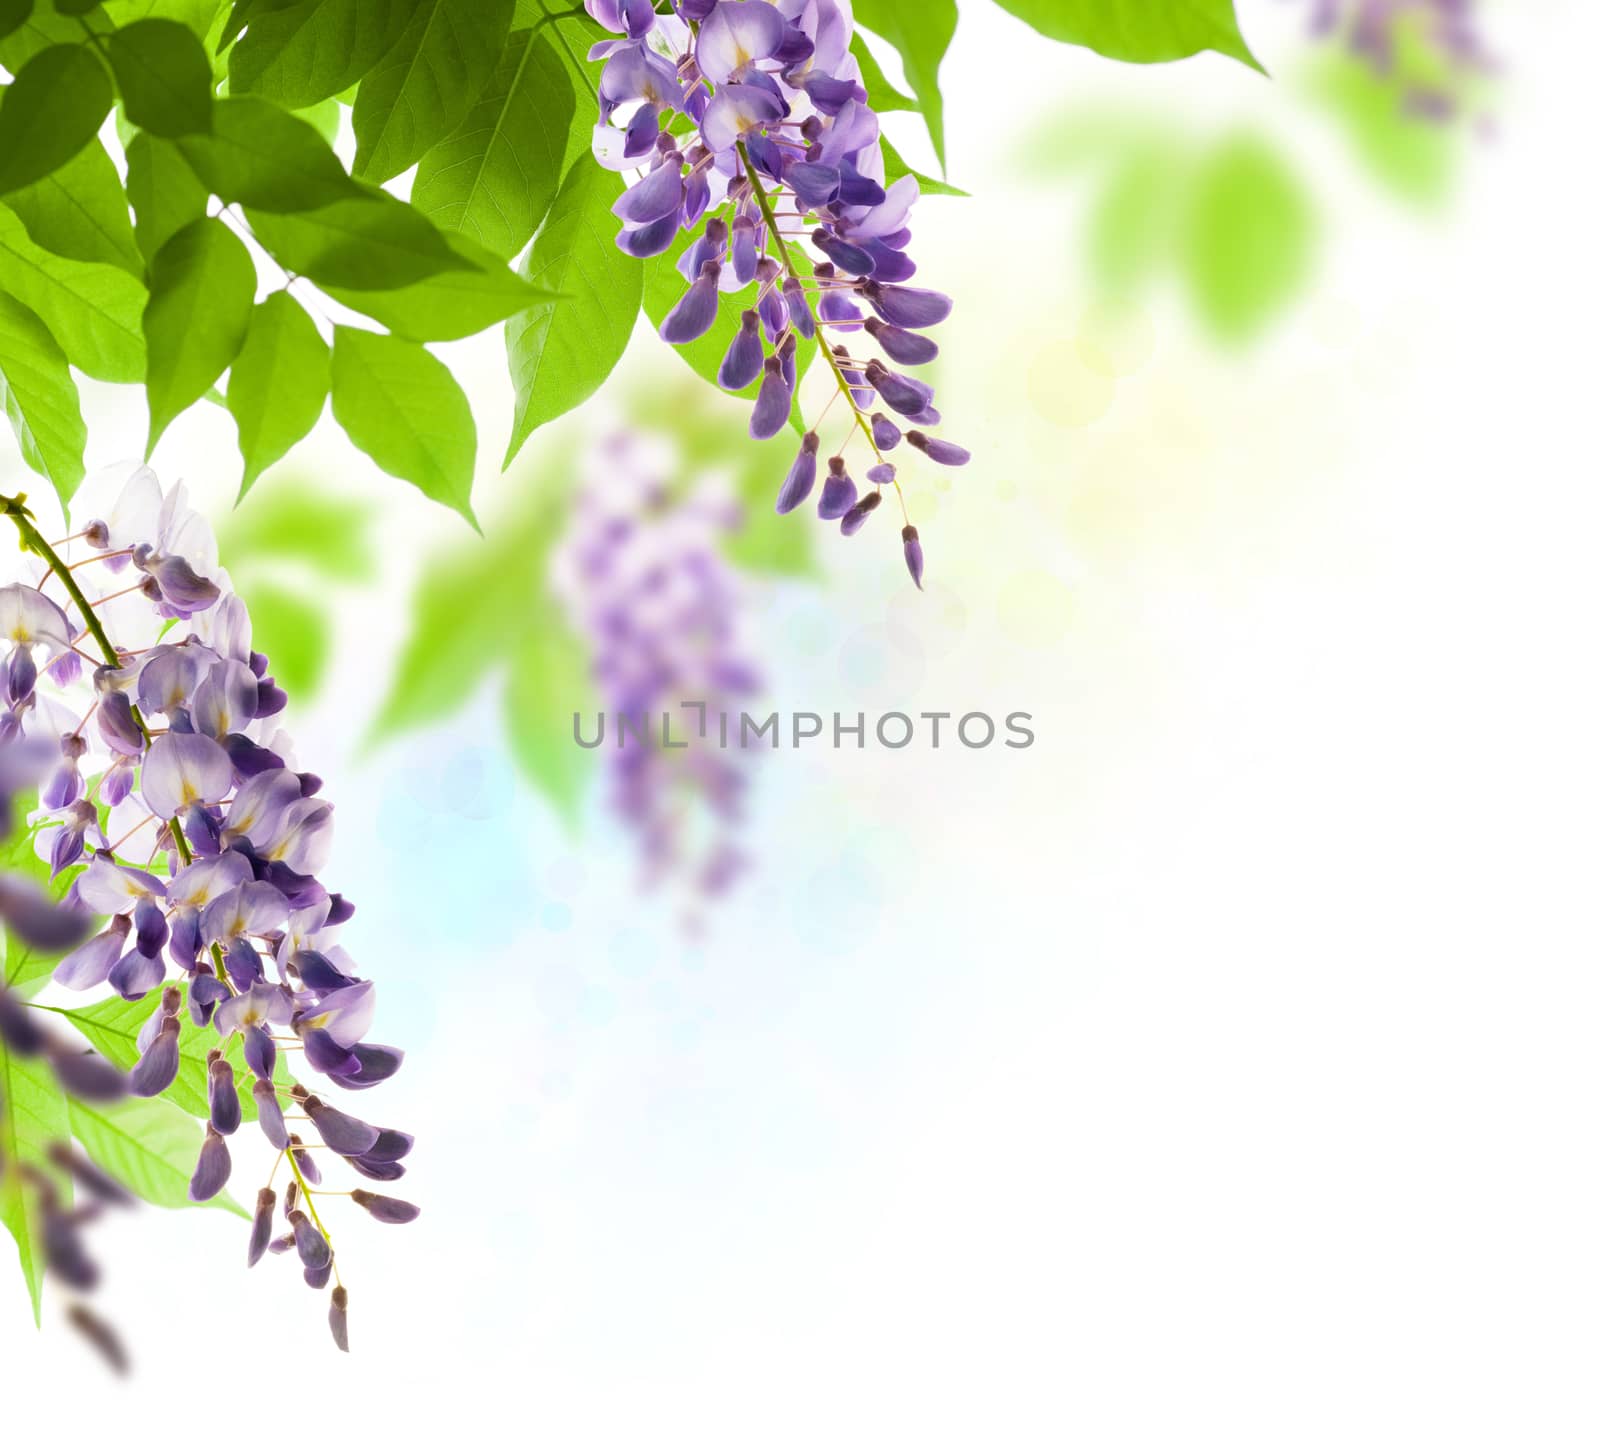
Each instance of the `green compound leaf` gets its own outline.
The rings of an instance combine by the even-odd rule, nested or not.
[[[581,157],[570,169],[548,217],[521,269],[528,280],[557,294],[510,319],[505,330],[508,362],[516,394],[516,413],[503,467],[508,465],[534,430],[582,403],[603,383],[625,351],[643,299],[644,265],[615,246],[616,220],[610,208],[622,191],[621,178]]]
[[[252,97],[229,97],[215,103],[211,135],[184,139],[182,153],[201,182],[225,201],[269,212],[303,212],[362,195],[315,126],[275,105]]]
[[[447,368],[416,342],[339,326],[335,331],[332,367],[332,403],[334,416],[354,444],[387,473],[415,484],[426,496],[453,508],[476,527],[470,504],[476,449],[476,430],[467,398]]]
[[[514,32],[490,81],[457,130],[422,156],[411,194],[412,205],[447,229],[461,232],[500,258],[510,259],[526,245],[546,215],[559,187],[577,106],[565,66],[548,41],[533,29]]]
[[[514,760],[528,781],[550,801],[570,827],[575,822],[586,782],[596,763],[596,753],[572,751],[570,725],[574,711],[587,711],[593,694],[586,651],[565,626],[560,608],[547,597],[534,607],[522,638],[511,653],[502,701],[504,722]]]
[[[310,432],[321,414],[329,392],[331,375],[329,349],[309,315],[287,292],[277,292],[265,299],[251,314],[245,341],[230,370],[225,402],[238,427],[239,449],[244,460],[241,499],[261,473]]]
[[[197,1027],[184,1009],[180,1009],[179,1070],[171,1087],[161,1097],[189,1115],[203,1119],[209,1115],[207,1054],[220,1047],[235,1070],[244,1121],[254,1121],[258,1114],[250,1088],[253,1078],[243,1056],[243,1040],[237,1033],[225,1041],[209,1026]],[[137,1039],[142,1026],[159,1008],[163,991],[158,989],[131,1003],[115,996],[86,1007],[57,1010],[60,1016],[70,1022],[105,1058],[124,1071],[132,1069],[140,1056]],[[289,1082],[284,1055],[280,1055],[275,1081],[281,1084]]]
[[[429,148],[452,133],[493,73],[512,22],[513,0],[421,0],[400,38],[361,83],[353,109],[353,125],[357,141],[354,174],[374,182],[386,181],[411,167]]]
[[[66,357],[38,316],[7,293],[0,292],[0,397],[26,463],[53,484],[64,509],[84,475],[83,454],[88,433]]]
[[[1310,202],[1294,171],[1277,150],[1265,142],[1247,135],[1224,142],[1206,159],[1195,182],[1188,215],[1182,227],[1180,263],[1201,316],[1221,339],[1235,343],[1250,339],[1294,299],[1310,275],[1316,235],[1315,216]]]
[[[451,239],[451,246],[467,265],[464,269],[438,273],[408,286],[386,291],[360,291],[326,286],[324,290],[337,301],[376,320],[395,334],[421,342],[454,340],[477,333],[538,302],[546,293],[515,274],[497,257],[460,235]]]
[[[110,264],[142,277],[144,264],[128,214],[128,201],[117,168],[102,144],[95,140],[49,175],[8,195],[4,203],[22,222],[33,242],[44,250],[69,259]]]
[[[70,1184],[51,1168],[47,1157],[49,1145],[70,1139],[69,1106],[48,1063],[41,1059],[28,1059],[12,1055],[0,1039],[0,1162],[11,1170],[0,1174],[0,1222],[16,1241],[23,1277],[27,1286],[36,1325],[39,1319],[46,1260],[39,1190],[15,1171],[15,1166],[26,1166],[50,1175],[65,1203],[70,1203]]]
[[[169,18],[142,19],[113,32],[104,44],[128,121],[153,135],[169,138],[205,132],[211,127],[213,78],[210,61],[203,44],[187,26]]]
[[[188,1187],[205,1133],[199,1121],[164,1099],[129,1099],[109,1104],[88,1104],[75,1099],[69,1102],[69,1126],[88,1157],[107,1174],[145,1203],[168,1209],[219,1208],[245,1219],[250,1215],[226,1192],[199,1206],[188,1197]]]
[[[937,75],[957,25],[956,0],[855,0],[855,19],[892,45],[900,54],[906,77],[917,98],[918,106],[924,117],[941,169],[945,163],[943,104]]]
[[[411,0],[303,0],[289,5],[253,4],[248,11],[248,28],[229,52],[229,88],[232,95],[252,94],[292,110],[310,107],[353,87],[396,42],[410,17]]]
[[[362,187],[359,195],[308,211],[277,215],[251,207],[246,212],[254,236],[287,271],[309,277],[321,287],[392,292],[446,271],[467,269],[472,266],[424,216],[381,190]]]
[[[1001,6],[1050,39],[1087,47],[1111,59],[1141,63],[1158,63],[1176,60],[1211,50],[1261,69],[1242,37],[1231,0],[1164,0],[1164,4],[1143,0],[997,0]]]
[[[255,268],[245,244],[218,219],[204,218],[187,226],[166,242],[151,264],[151,293],[143,318],[149,353],[148,393],[150,412],[147,458],[167,426],[181,411],[200,399],[239,353],[249,326],[256,285]]]
[[[37,181],[64,164],[92,141],[115,100],[111,79],[103,63],[86,44],[47,47],[26,62],[0,101],[0,196]]]
[[[183,228],[206,215],[209,193],[175,144],[138,132],[127,145],[127,199],[135,214],[134,231],[140,252],[146,260],[153,258],[168,239]]]
[[[71,260],[40,249],[28,236],[19,218],[0,206],[0,271],[6,290],[40,316],[73,366],[93,377],[110,382],[139,382],[145,373],[145,348],[141,317],[147,295],[143,282],[117,267]]]

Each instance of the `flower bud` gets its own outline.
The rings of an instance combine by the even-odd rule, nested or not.
[[[254,1267],[265,1254],[270,1242],[276,1199],[274,1191],[270,1187],[259,1190],[247,1253],[247,1267]]]
[[[329,1316],[330,1329],[336,1346],[343,1352],[349,1352],[347,1315],[348,1301],[347,1292],[343,1286],[337,1286],[332,1294]]]
[[[366,1210],[377,1221],[387,1224],[402,1224],[411,1222],[419,1216],[420,1210],[417,1206],[406,1201],[372,1193],[361,1189],[352,1190],[351,1198],[356,1205]]]

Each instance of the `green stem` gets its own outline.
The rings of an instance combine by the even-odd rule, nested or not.
[[[784,269],[792,279],[804,286],[804,279],[794,265],[767,193],[753,167],[745,143],[741,140],[736,145],[745,173],[766,223]],[[873,437],[870,424],[855,400],[853,392],[841,366],[826,341],[821,320],[813,313],[813,321],[817,334],[819,351],[833,372],[841,393],[849,404],[866,439],[880,463],[887,462]],[[894,484],[904,512],[904,499],[897,478]],[[808,311],[812,308],[808,297],[802,292],[802,300]]]
[[[81,587],[66,564],[39,530],[26,506],[24,495],[8,496],[0,495],[0,511],[10,518],[18,531],[24,550],[34,553],[46,562],[49,572],[59,580],[82,615],[86,626],[102,652],[106,667],[120,669],[121,658]],[[193,861],[192,853],[178,818],[174,817],[168,823],[178,854],[186,866]],[[131,705],[132,715],[147,745],[151,743],[153,737],[137,705]],[[221,973],[220,953],[214,947],[213,952]]]

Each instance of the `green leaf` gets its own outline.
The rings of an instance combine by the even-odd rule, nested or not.
[[[225,0],[103,0],[103,10],[108,19],[116,26],[125,27],[137,21],[150,18],[162,18],[179,22],[201,37],[207,37],[218,22]]]
[[[447,137],[465,117],[468,108],[494,72],[511,24],[514,0],[421,0],[400,38],[361,83],[352,112],[357,145],[354,174],[375,182],[386,181],[414,165],[431,146]]]
[[[534,430],[585,401],[609,375],[627,347],[643,299],[644,265],[620,251],[614,243],[616,220],[610,208],[622,191],[621,178],[581,157],[571,167],[548,217],[521,269],[528,280],[557,294],[508,320],[506,331],[508,362],[516,394],[516,412],[503,467],[508,465]]]
[[[180,1010],[179,1069],[172,1085],[161,1097],[195,1118],[209,1117],[207,1054],[214,1048],[222,1048],[238,1077],[242,1115],[245,1121],[254,1121],[258,1113],[249,1087],[254,1079],[243,1057],[243,1038],[236,1034],[224,1041],[211,1026],[196,1026],[185,1010]],[[60,1016],[70,1022],[96,1050],[121,1070],[130,1070],[141,1056],[137,1041],[141,1027],[160,1007],[162,992],[156,989],[133,1003],[116,996],[85,1007],[56,1010]],[[284,1054],[279,1056],[276,1082],[289,1082]]]
[[[354,86],[395,43],[410,16],[411,0],[304,0],[285,6],[253,6],[246,31],[229,52],[229,93],[253,94],[292,110],[311,106]]]
[[[84,39],[83,25],[78,19],[58,10],[51,0],[37,0],[28,18],[0,40],[0,64],[13,75],[18,74],[27,61],[52,45],[75,43]]]
[[[0,0],[0,38],[8,36],[27,21],[32,9],[32,0]]]
[[[322,685],[331,651],[331,632],[328,617],[305,593],[250,577],[249,592],[254,648],[268,655],[274,676],[296,701],[311,699]]]
[[[857,60],[861,73],[861,81],[868,94],[869,103],[874,111],[881,114],[893,111],[916,111],[919,107],[913,98],[906,96],[890,84],[878,62],[858,32],[852,39],[849,51]]]
[[[359,196],[307,211],[279,215],[250,207],[246,215],[255,237],[289,272],[309,277],[320,286],[357,290],[392,291],[449,270],[466,270],[472,266],[424,216],[381,190],[361,187]]]
[[[127,145],[127,198],[135,213],[134,230],[139,249],[146,259],[151,259],[174,233],[206,215],[209,194],[174,144],[138,132]]]
[[[1150,281],[1163,266],[1169,265],[1178,239],[1180,219],[1187,200],[1193,160],[1183,142],[1153,138],[1130,146],[1109,172],[1090,212],[1085,250],[1090,269],[1104,292],[1114,297],[1134,294]]]
[[[1181,262],[1195,302],[1203,318],[1221,339],[1236,342],[1251,338],[1291,301],[1310,275],[1316,228],[1312,205],[1290,165],[1267,143],[1247,135],[1224,142],[1207,158],[1197,178],[1181,240]]]
[[[422,155],[411,193],[411,204],[446,228],[464,233],[498,256],[509,259],[525,246],[545,216],[559,187],[577,107],[565,67],[547,39],[531,29],[515,32],[489,82],[456,131]]]
[[[415,484],[425,495],[451,507],[476,526],[470,504],[476,449],[476,432],[467,398],[447,368],[416,342],[340,326],[335,331],[332,367],[332,403],[334,416],[354,444],[387,473]]]
[[[144,377],[145,353],[141,316],[147,294],[142,281],[117,267],[62,258],[40,248],[29,238],[19,218],[0,207],[0,272],[7,290],[41,317],[73,366],[95,378],[113,382],[138,382]]]
[[[154,135],[171,138],[209,131],[212,117],[212,69],[206,50],[192,31],[176,20],[152,18],[135,22],[113,32],[106,42],[106,49],[128,121]]]
[[[384,739],[447,718],[461,710],[509,647],[504,621],[528,619],[543,595],[544,564],[558,519],[538,490],[522,490],[521,496],[534,504],[522,517],[495,528],[488,539],[476,540],[427,564],[413,597],[411,629],[393,676],[393,685],[370,730],[369,741]],[[561,449],[548,460],[558,482],[570,479],[570,450]]]
[[[244,496],[263,470],[282,457],[313,428],[321,413],[330,388],[329,349],[308,314],[286,291],[271,295],[252,311],[244,344],[232,364],[227,387],[227,406],[236,423],[244,469],[239,495]]]
[[[147,458],[171,420],[202,396],[239,353],[248,330],[256,286],[255,267],[243,242],[221,220],[207,217],[188,225],[166,242],[151,264],[151,293],[143,318],[149,353],[148,393],[150,413]]]
[[[917,102],[894,88],[867,44],[859,34],[851,37],[850,50],[861,70],[861,82],[867,89],[867,100],[879,116],[888,110],[917,110]]]
[[[455,236],[449,245],[468,265],[463,269],[438,273],[410,285],[386,291],[358,291],[330,286],[323,289],[339,303],[374,319],[395,333],[419,342],[452,340],[473,335],[540,301],[546,293],[512,272],[503,261],[463,236]]]
[[[932,178],[911,168],[886,137],[879,136],[880,145],[885,165],[885,185],[905,175],[911,175],[917,179],[921,194],[960,197],[969,197],[969,193],[944,181]]]
[[[754,282],[738,293],[722,294],[717,320],[709,332],[696,341],[670,350],[706,381],[716,384],[719,367],[737,330],[742,312],[755,307],[759,286]],[[675,267],[678,259],[698,234],[683,233],[666,253],[646,261],[644,271],[644,311],[657,330],[689,285]],[[796,356],[797,378],[802,378],[817,352],[816,339],[800,339]],[[809,267],[799,249],[791,249],[790,255],[804,276],[809,276]],[[760,378],[753,383],[733,396],[754,400],[759,390]],[[797,431],[804,432],[799,419],[798,390],[791,422]]]
[[[89,1158],[108,1175],[141,1200],[156,1207],[169,1209],[220,1208],[245,1219],[250,1217],[232,1196],[223,1194],[199,1206],[189,1198],[188,1187],[205,1133],[199,1121],[166,1100],[130,1098],[116,1103],[89,1104],[78,1100],[69,1101],[69,1121],[73,1134]]]
[[[573,712],[586,710],[593,693],[587,653],[564,625],[559,608],[547,598],[540,602],[510,657],[503,697],[503,717],[513,757],[525,777],[551,802],[570,826],[576,819],[583,790],[596,762],[595,753],[572,750],[571,723]]]
[[[66,357],[38,316],[6,293],[0,291],[0,396],[27,465],[53,483],[64,510],[84,474],[83,455],[88,432],[80,411],[77,388],[71,376]]]
[[[899,52],[908,84],[912,87],[925,120],[941,169],[945,164],[943,105],[937,75],[957,25],[956,0],[856,0],[854,8],[856,20],[891,44]]]
[[[366,505],[323,493],[311,486],[278,480],[254,492],[225,520],[218,539],[221,558],[231,571],[282,563],[297,563],[331,580],[360,583],[372,578],[374,562],[369,535],[371,516]]]
[[[183,154],[199,179],[224,201],[271,212],[302,212],[364,195],[351,180],[328,143],[311,123],[271,103],[251,97],[228,97],[215,103],[211,135],[186,138],[182,143]]]
[[[1462,158],[1462,136],[1459,130],[1416,115],[1406,107],[1406,88],[1412,81],[1397,68],[1386,74],[1378,71],[1363,57],[1351,55],[1341,47],[1330,47],[1309,74],[1310,94],[1336,117],[1359,160],[1379,183],[1403,200],[1422,207],[1437,205],[1449,196]]]
[[[48,1174],[56,1183],[65,1204],[70,1202],[71,1185],[49,1165],[48,1146],[71,1138],[67,1102],[47,1061],[14,1056],[0,1039],[0,1166],[28,1166]],[[46,1259],[39,1191],[13,1169],[0,1174],[0,1221],[17,1243],[22,1272],[38,1324]]]
[[[1141,63],[1157,63],[1178,60],[1210,49],[1261,69],[1241,35],[1232,0],[1099,0],[997,0],[1001,6],[1050,39],[1087,47],[1112,59]]]
[[[36,849],[37,828],[23,824],[38,802],[37,789],[13,797],[13,814],[17,824],[10,838],[0,845],[0,873],[25,878],[55,901],[60,901],[81,871],[79,867],[69,868],[52,878],[49,863],[41,858]],[[26,1000],[34,994],[50,976],[63,953],[42,951],[0,926],[0,937],[4,938],[3,964],[0,968],[0,982],[12,995]]]
[[[33,242],[43,249],[69,259],[110,264],[142,277],[143,261],[137,245],[121,177],[104,146],[95,140],[50,175],[9,194],[5,203],[22,222]]]
[[[0,195],[8,194],[49,174],[93,141],[115,98],[110,77],[101,61],[85,44],[50,46],[27,61],[0,101]]]

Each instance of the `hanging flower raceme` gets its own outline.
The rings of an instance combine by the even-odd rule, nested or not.
[[[907,253],[910,211],[920,192],[914,175],[887,182],[878,121],[850,47],[853,25],[847,0],[675,0],[675,15],[660,15],[644,0],[585,0],[590,15],[620,38],[595,45],[590,59],[603,61],[594,152],[603,165],[637,175],[617,203],[620,248],[637,258],[664,254],[682,229],[702,229],[678,261],[688,288],[660,326],[663,339],[680,346],[706,335],[717,319],[722,294],[757,284],[756,304],[743,313],[718,375],[730,391],[759,384],[750,423],[752,436],[769,439],[787,426],[794,408],[800,340],[818,339],[822,358],[851,417],[837,456],[859,439],[872,458],[859,506],[835,510],[842,491],[824,492],[823,518],[837,519],[846,535],[861,529],[887,486],[900,487],[889,453],[904,441],[946,468],[967,463],[967,450],[927,433],[941,421],[929,386],[900,370],[932,362],[939,349],[925,331],[948,318],[952,301],[939,292],[908,285],[917,268]],[[793,472],[777,494],[779,513],[798,507],[810,494]],[[921,587],[921,545],[905,517],[907,567]],[[820,447],[820,415],[801,448],[801,476]],[[687,132],[668,127],[675,111],[693,123]]]
[[[1434,120],[1449,121],[1460,115],[1467,92],[1495,67],[1478,28],[1475,0],[1314,0],[1313,29],[1317,34],[1342,37],[1349,50],[1382,76],[1399,74],[1404,83],[1406,106],[1412,113]]]
[[[130,1001],[154,1000],[126,1086],[151,1098],[171,1089],[185,1059],[185,1028],[211,1037],[204,1075],[209,1118],[188,1191],[195,1202],[220,1195],[255,1132],[274,1153],[250,1242],[250,1263],[261,1257],[257,1241],[296,1249],[305,1280],[317,1290],[339,1281],[320,1183],[340,1159],[355,1176],[386,1183],[402,1176],[411,1136],[350,1117],[300,1080],[318,1074],[337,1090],[365,1090],[389,1078],[401,1064],[400,1050],[369,1041],[376,991],[335,939],[354,908],[319,879],[331,846],[332,805],[322,798],[320,777],[294,768],[291,744],[276,725],[287,699],[252,644],[249,614],[216,564],[215,542],[203,518],[186,507],[182,486],[164,493],[148,469],[138,470],[105,520],[91,520],[66,542],[47,543],[21,499],[0,499],[0,506],[43,567],[36,581],[0,585],[0,624],[11,652],[4,665],[0,752],[23,752],[43,782],[35,834],[54,874],[81,867],[66,896],[68,907],[104,917],[104,928],[61,959],[54,979],[68,990],[108,987]],[[339,1286],[329,1308],[334,1338],[345,1349],[348,1296]],[[281,1234],[275,1239],[278,1176],[286,1178]],[[81,540],[90,552],[74,562],[62,555]]]
[[[127,1356],[117,1332],[82,1298],[97,1287],[102,1272],[89,1247],[89,1230],[107,1209],[130,1206],[133,1197],[63,1138],[43,1146],[42,1162],[8,1158],[4,1147],[18,1138],[8,1130],[9,1105],[3,1089],[22,1077],[9,1071],[0,1074],[0,1198],[26,1204],[39,1229],[44,1264],[52,1279],[75,1297],[67,1308],[67,1321],[95,1346],[115,1370],[126,1370]],[[53,1076],[61,1092],[88,1103],[111,1103],[128,1093],[127,1077],[110,1063],[52,1028],[49,1017],[33,1011],[0,980],[0,1063],[13,1056],[41,1065]],[[91,930],[91,918],[82,908],[54,901],[23,877],[0,873],[0,919],[7,937],[34,951],[57,954],[77,946]],[[46,759],[17,735],[0,744],[0,835],[10,834],[13,794],[37,783]],[[83,1196],[73,1205],[57,1184],[72,1184]]]
[[[684,490],[669,486],[675,470],[666,441],[618,433],[590,449],[583,462],[569,525],[551,554],[551,582],[571,625],[589,652],[592,677],[613,735],[601,743],[617,809],[637,839],[649,880],[684,874],[703,895],[718,895],[732,882],[744,862],[735,836],[746,788],[745,760],[739,746],[739,711],[760,688],[740,637],[741,580],[721,556],[722,539],[737,523],[737,509],[722,501],[709,481]]]

